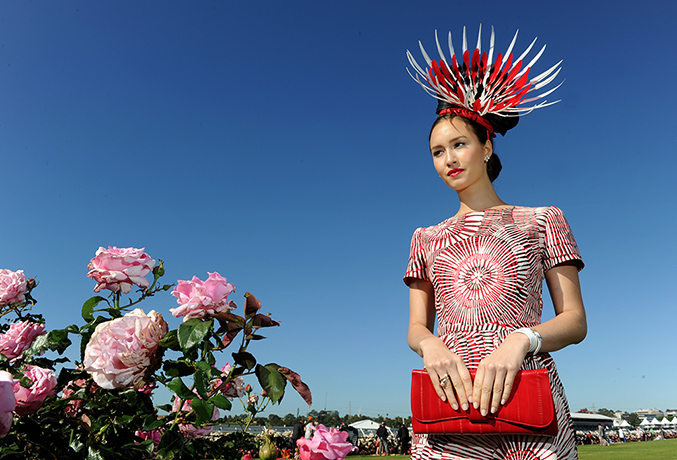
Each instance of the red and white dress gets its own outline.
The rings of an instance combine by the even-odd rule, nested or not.
[[[410,257],[404,280],[407,284],[413,279],[429,280],[434,287],[439,336],[452,351],[461,357],[469,369],[476,369],[482,359],[498,347],[505,337],[517,328],[540,325],[542,309],[542,285],[546,271],[563,262],[575,262],[581,270],[583,264],[574,238],[562,211],[555,207],[511,207],[473,212],[449,219],[435,226],[416,229],[412,239]],[[549,373],[559,428],[557,437],[484,435],[480,436],[414,435],[412,447],[412,459],[532,460],[578,459],[568,403],[553,360],[549,354],[542,353],[525,359],[522,369],[547,368]]]

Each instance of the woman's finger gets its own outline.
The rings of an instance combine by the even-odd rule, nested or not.
[[[456,372],[451,374],[453,387],[457,396],[457,400],[461,407],[465,412],[469,407],[468,402],[472,393],[472,379],[470,374],[464,364],[462,368],[457,368]]]
[[[458,403],[456,399],[456,395],[454,392],[454,386],[452,382],[452,377],[449,376],[449,374],[445,374],[440,381],[441,386],[445,392],[447,399],[454,410],[458,410]]]
[[[492,414],[496,413],[502,400],[505,389],[506,376],[507,374],[505,368],[501,368],[497,370],[497,371],[493,381],[492,392],[490,402],[489,410]]]
[[[514,387],[514,383],[518,370],[514,369],[507,372],[506,374],[503,392],[501,399],[501,405],[505,405],[510,397],[512,393]]]

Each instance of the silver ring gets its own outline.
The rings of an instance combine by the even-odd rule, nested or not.
[[[440,379],[439,384],[440,382],[440,386],[444,387],[448,380],[448,375],[445,375]]]

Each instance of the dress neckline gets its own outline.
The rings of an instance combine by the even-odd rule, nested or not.
[[[507,210],[513,211],[517,206],[511,205],[507,205],[509,206],[495,207],[487,208],[482,210],[470,211],[464,214],[458,215],[453,216],[452,219],[458,219],[473,214],[482,214],[493,211],[499,212],[503,212]]]

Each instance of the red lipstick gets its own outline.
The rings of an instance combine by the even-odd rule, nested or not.
[[[457,168],[449,171],[447,174],[450,177],[455,177],[459,175],[460,173],[464,171],[464,169],[458,168]]]

